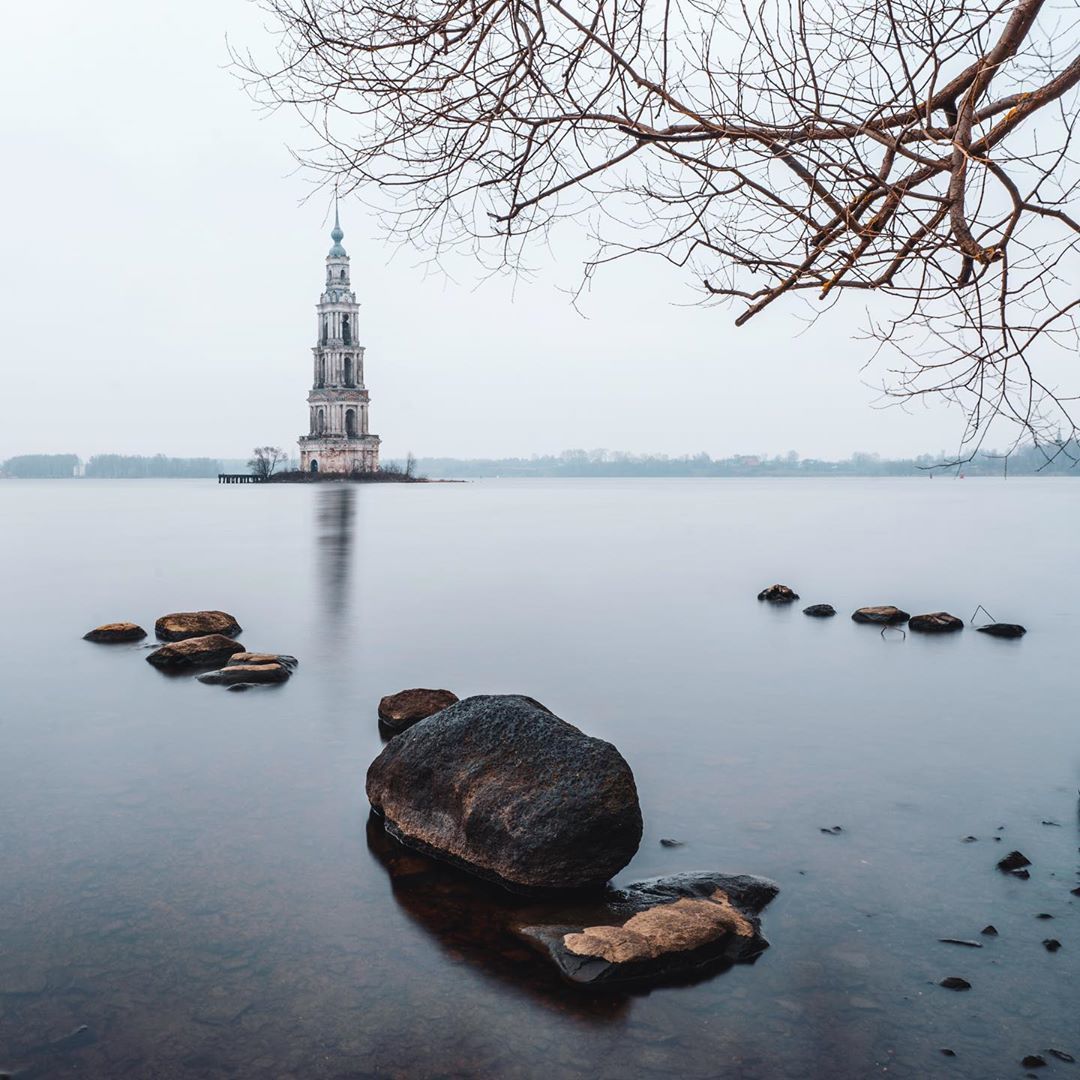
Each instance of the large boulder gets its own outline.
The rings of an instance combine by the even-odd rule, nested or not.
[[[822,603],[820,604],[815,604],[803,609],[803,613],[808,616],[816,618],[826,618],[836,616],[836,609],[830,604]]]
[[[634,778],[629,766],[612,744],[587,736],[528,697],[513,695],[481,695],[462,700],[390,740],[367,773],[367,794],[372,807],[383,816],[385,829],[402,842],[520,892],[600,886],[631,860],[641,840],[642,820]]]
[[[155,633],[159,639],[167,641],[177,641],[214,634],[233,637],[241,631],[241,627],[233,616],[226,612],[214,610],[182,612],[165,615],[156,620]]]
[[[198,667],[214,667],[224,664],[232,655],[244,651],[244,646],[229,637],[217,634],[190,638],[164,645],[147,655],[147,661],[156,667],[163,669],[178,669]]]
[[[120,622],[101,625],[83,635],[84,640],[103,643],[132,642],[146,637],[146,631],[139,625],[128,622]]]
[[[760,931],[759,914],[778,892],[775,883],[750,876],[731,877],[715,874],[688,874],[629,885],[625,889],[608,891],[599,901],[575,911],[543,910],[522,912],[514,929],[518,936],[547,956],[567,980],[593,986],[662,981],[682,977],[707,966],[751,960],[769,946]]]
[[[793,602],[798,600],[799,596],[793,589],[786,585],[780,584],[774,584],[759,592],[757,600],[783,604]]]
[[[932,613],[912,616],[907,624],[912,631],[924,633],[946,633],[958,631],[963,629],[964,623],[961,619],[946,612],[936,612]]]
[[[855,622],[885,625],[895,625],[907,622],[910,617],[908,613],[892,605],[883,605],[881,606],[868,606],[857,609],[851,617]]]
[[[385,696],[379,701],[378,716],[381,722],[390,730],[396,733],[402,731],[459,701],[457,695],[445,689],[431,689],[415,688]]]

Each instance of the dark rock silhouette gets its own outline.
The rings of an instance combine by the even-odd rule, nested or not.
[[[760,591],[757,597],[758,601],[767,601],[771,603],[789,603],[799,600],[799,595],[787,585],[779,584],[774,584]]]
[[[825,603],[821,604],[816,604],[809,606],[802,611],[807,616],[818,618],[825,618],[835,616],[836,612],[835,608],[830,604]]]
[[[978,632],[1001,638],[1018,638],[1026,634],[1026,628],[1020,624],[1002,623],[992,623],[975,628]]]
[[[83,635],[84,640],[101,643],[115,643],[136,641],[146,637],[147,633],[141,626],[129,622],[108,623],[97,627]]]
[[[946,633],[958,631],[964,629],[964,623],[961,619],[946,612],[936,612],[932,613],[913,616],[909,619],[908,626],[913,631],[924,633]]]
[[[857,622],[881,625],[897,625],[908,621],[910,617],[908,613],[892,605],[881,605],[858,608],[851,616],[852,620]]]

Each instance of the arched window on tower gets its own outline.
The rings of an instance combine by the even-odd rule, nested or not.
[[[346,272],[343,267],[340,272],[340,279],[343,283],[346,279]]]
[[[346,345],[352,345],[350,318],[348,314],[343,315],[342,330],[343,343]]]
[[[344,382],[346,386],[351,387],[355,385],[354,377],[353,360],[351,356],[346,356],[344,362]]]
[[[326,344],[328,340],[328,319],[324,315],[322,323],[321,343]]]
[[[354,409],[348,408],[345,414],[345,421],[346,435],[353,436],[357,435],[356,426],[356,414]]]
[[[317,412],[317,434],[321,435],[325,433],[325,414],[324,409],[319,408]]]
[[[317,373],[316,384],[317,388],[322,388],[325,384],[325,357],[319,356],[317,363]]]

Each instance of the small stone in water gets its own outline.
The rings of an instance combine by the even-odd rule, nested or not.
[[[1071,890],[1070,889],[1071,895],[1080,896],[1080,886],[1076,887]]]
[[[971,989],[971,984],[965,979],[958,977],[946,977],[940,981],[939,985],[945,988],[958,991],[965,991]]]
[[[661,846],[671,848],[684,846],[684,842],[670,838],[661,838],[660,841]]]
[[[1042,825],[1046,826],[1050,826],[1061,827],[1059,822],[1054,821],[1045,819],[1041,821]]]
[[[1038,1055],[1028,1055],[1021,1060],[1021,1065],[1026,1068],[1032,1068],[1045,1067],[1047,1063],[1044,1058]]]
[[[1056,939],[1044,939],[1043,944],[1048,952],[1054,953],[1062,947],[1060,941]]]
[[[820,831],[825,834],[834,835],[840,834],[843,830],[841,826],[837,825],[832,827],[821,827]]]
[[[1055,918],[1052,914],[1042,912],[1044,913],[1038,913],[1035,917],[1038,919],[1046,920]]]
[[[983,935],[992,936],[998,936],[998,931],[993,924],[989,924],[980,931]]]
[[[1047,1048],[1046,1052],[1060,1060],[1067,1063],[1073,1063],[1077,1060],[1071,1054],[1054,1048]]]
[[[966,939],[942,938],[938,940],[942,943],[947,943],[976,948],[981,948],[982,944],[978,941]]]
[[[977,842],[978,838],[972,835],[970,835],[963,838],[962,842],[966,843]]]
[[[951,1057],[955,1057],[957,1056],[955,1051],[951,1049],[947,1048],[941,1048],[941,1052],[944,1056]]]
[[[1028,870],[1024,869],[1018,869],[1020,870],[1009,871],[1010,876],[1012,876],[1022,880],[1026,880],[1030,879],[1030,874]]]
[[[1030,860],[1019,851],[1014,850],[997,862],[997,866],[1001,871],[1010,872],[1032,865]]]

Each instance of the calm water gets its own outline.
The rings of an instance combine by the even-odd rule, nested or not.
[[[874,481],[526,481],[404,487],[219,487],[206,481],[0,483],[0,1066],[27,1077],[711,1077],[1021,1077],[1020,1058],[1052,1046],[1080,1056],[1080,899],[1069,895],[1078,874],[1080,577],[1077,572],[1080,485],[1069,480]],[[364,771],[381,746],[374,713],[380,695],[414,685],[530,694],[588,732],[614,741],[636,771],[646,825],[641,850],[619,881],[690,870],[760,873],[783,889],[763,920],[772,948],[758,961],[694,985],[594,998],[561,984],[529,955],[493,939],[483,913],[397,891],[367,836]],[[92,625],[202,607],[233,611],[249,648],[295,653],[302,666],[288,685],[239,694],[160,674],[143,661],[146,649],[81,642]],[[967,632],[945,639],[887,636],[846,618],[863,603],[896,603],[913,612],[945,608],[967,619],[978,604],[1030,630],[1020,643]],[[777,579],[796,586],[803,603],[783,611],[757,604],[756,591]],[[993,864],[1015,846],[1035,862],[1030,882],[1004,878]],[[937,943],[940,937],[974,938],[991,921],[1001,933],[979,950]],[[815,622],[799,611],[808,602],[833,602],[841,617]],[[969,978],[973,991],[954,994],[935,985],[948,974]]]

